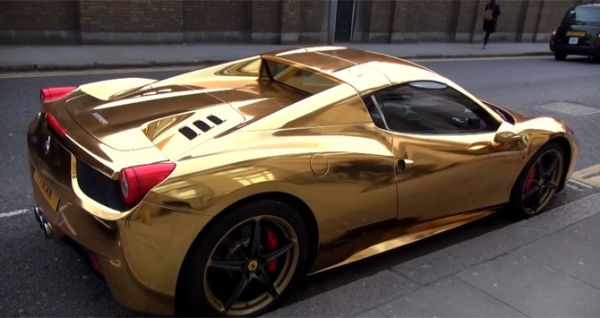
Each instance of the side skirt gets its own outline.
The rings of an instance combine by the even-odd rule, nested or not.
[[[432,236],[458,227],[485,217],[496,211],[491,209],[458,214],[429,221],[406,227],[399,227],[377,231],[376,236],[390,238],[382,241],[380,240],[369,246],[360,248],[348,257],[339,262],[320,269],[318,265],[311,271],[309,275],[315,274],[364,259],[368,257],[394,249]],[[364,237],[357,239],[363,242],[370,241]],[[352,245],[349,241],[347,244]]]

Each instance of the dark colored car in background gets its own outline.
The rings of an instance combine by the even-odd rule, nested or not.
[[[567,55],[582,55],[591,56],[596,60],[600,60],[600,3],[596,4],[587,4],[574,6],[569,9],[565,15],[560,25],[553,31],[550,43],[550,48],[554,55],[556,60],[564,60]]]

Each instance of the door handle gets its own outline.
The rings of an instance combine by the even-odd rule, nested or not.
[[[414,165],[414,161],[409,159],[399,159],[397,163],[398,169],[399,171],[403,171],[413,166]]]

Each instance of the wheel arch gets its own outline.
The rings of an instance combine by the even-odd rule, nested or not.
[[[319,245],[319,233],[317,221],[310,207],[301,199],[291,194],[283,192],[265,192],[252,195],[239,200],[231,204],[224,209],[217,215],[208,222],[198,234],[188,249],[178,273],[175,294],[175,313],[177,314],[181,308],[178,295],[182,293],[183,286],[182,281],[186,279],[185,275],[186,269],[189,263],[190,251],[202,241],[203,233],[214,224],[220,221],[223,215],[239,207],[254,201],[263,200],[276,200],[290,205],[298,211],[303,222],[306,227],[309,240],[309,259],[307,269],[316,258]]]
[[[563,136],[556,136],[549,139],[545,142],[537,149],[535,153],[537,153],[540,149],[546,145],[551,144],[556,144],[562,149],[565,156],[563,171],[559,185],[559,192],[564,187],[566,180],[567,173],[571,163],[572,155],[572,148],[567,138]],[[521,171],[513,183],[512,190],[513,191],[516,185],[519,180],[519,176],[521,175],[522,171]],[[526,162],[523,168],[524,170],[528,162]],[[531,158],[527,159],[531,161]],[[512,192],[511,195],[512,198]]]
[[[559,136],[550,139],[546,144],[553,143],[558,145],[562,149],[565,156],[563,173],[560,181],[558,191],[562,190],[564,187],[566,182],[566,178],[569,168],[571,164],[572,156],[572,148],[568,140],[563,136]]]

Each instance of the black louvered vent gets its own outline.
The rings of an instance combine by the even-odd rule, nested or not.
[[[197,133],[189,127],[186,126],[181,128],[180,127],[179,132],[182,134],[188,139],[190,140],[194,139],[197,135]]]
[[[198,120],[193,123],[195,126],[203,132],[206,132],[212,128],[207,124],[204,122],[200,120]]]
[[[180,127],[179,132],[183,135],[189,140],[192,140],[201,134],[196,131],[189,126],[185,126],[181,128]],[[193,121],[193,125],[204,133],[208,132],[212,127],[206,122],[201,120]],[[221,124],[225,121],[214,115],[210,115],[205,118],[217,126]]]
[[[214,115],[210,115],[206,118],[209,120],[214,123],[214,124],[219,125],[224,122],[222,121],[224,120],[222,120],[218,117]]]

